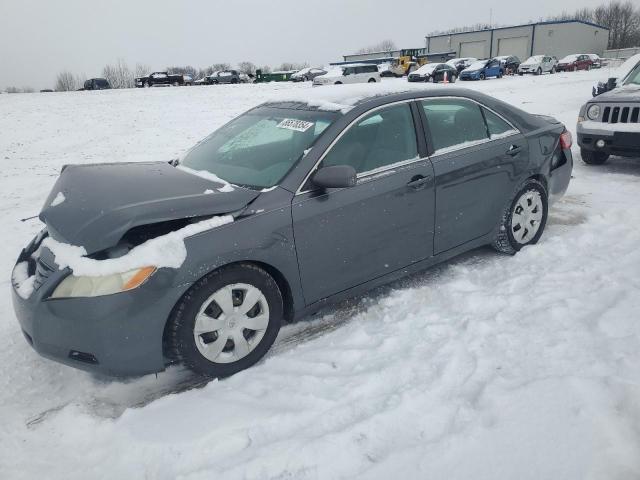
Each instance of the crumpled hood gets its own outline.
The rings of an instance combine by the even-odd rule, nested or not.
[[[178,169],[165,162],[150,162],[146,163],[120,163],[65,166],[48,197],[39,216],[47,225],[50,235],[57,240],[84,247],[89,254],[114,246],[128,230],[136,226],[171,220],[229,213],[242,209],[259,195],[258,191],[236,187],[231,192],[218,192],[222,185]],[[203,193],[208,190],[214,193]]]
[[[608,101],[617,103],[626,102],[640,102],[640,85],[626,85],[614,89],[600,95],[594,99],[592,103],[604,102]]]

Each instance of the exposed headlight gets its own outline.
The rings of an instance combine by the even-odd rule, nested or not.
[[[145,283],[148,278],[157,270],[156,267],[150,266],[132,270],[127,272],[95,277],[91,276],[76,276],[72,274],[65,278],[56,288],[50,298],[87,297],[94,297],[108,295],[122,292],[134,289]]]
[[[591,120],[595,120],[599,118],[600,114],[600,106],[596,104],[592,104],[594,105],[589,106],[587,110],[587,117]]]

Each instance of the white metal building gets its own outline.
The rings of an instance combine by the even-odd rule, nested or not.
[[[609,32],[607,28],[592,23],[577,20],[553,21],[475,31],[427,36],[426,41],[426,52],[433,52],[454,51],[460,57],[490,58],[501,55],[515,55],[523,61],[531,55],[546,54],[561,58],[569,54],[578,53],[593,53],[601,55],[607,47]]]

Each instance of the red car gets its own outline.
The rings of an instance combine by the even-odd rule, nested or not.
[[[556,66],[556,71],[560,72],[563,71],[590,70],[594,62],[588,55],[584,54],[573,54],[565,57],[560,60]]]

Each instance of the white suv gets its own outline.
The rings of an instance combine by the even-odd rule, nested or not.
[[[518,68],[518,74],[521,75],[528,73],[539,75],[546,72],[555,73],[556,69],[557,60],[555,57],[548,55],[535,55],[520,64]]]
[[[333,84],[372,83],[380,81],[380,74],[376,65],[372,64],[351,64],[336,67],[329,70],[326,74],[318,76],[313,79],[313,85],[316,86]]]

